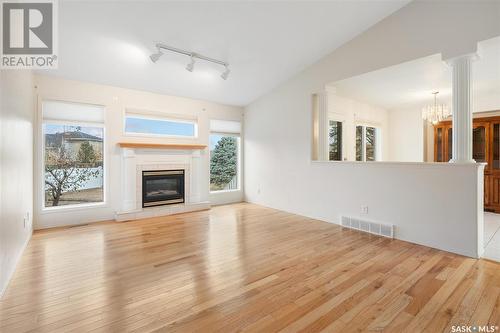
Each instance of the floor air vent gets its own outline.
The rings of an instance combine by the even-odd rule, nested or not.
[[[394,238],[394,225],[388,225],[374,222],[352,217],[342,216],[341,219],[341,225],[344,227],[382,236],[390,238]]]

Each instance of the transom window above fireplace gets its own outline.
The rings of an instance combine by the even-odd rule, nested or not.
[[[129,135],[152,136],[190,137],[193,138],[197,137],[197,124],[196,120],[171,118],[157,115],[150,115],[127,112],[125,116],[125,134]]]

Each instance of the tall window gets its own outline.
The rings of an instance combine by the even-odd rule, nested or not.
[[[379,155],[378,148],[378,132],[379,130],[375,127],[357,125],[356,128],[356,161],[374,161],[378,160]]]
[[[211,131],[210,138],[210,192],[234,190],[238,190],[240,186],[239,182],[240,164],[240,139],[239,135],[241,126],[239,122],[228,121],[212,120],[210,124]]]
[[[342,161],[342,122],[330,120],[329,123],[329,160],[338,161]]]
[[[197,125],[196,121],[192,120],[168,119],[168,118],[150,116],[146,115],[127,113],[125,117],[125,133],[132,135],[161,136],[195,137],[197,136]]]
[[[43,204],[45,208],[61,206],[68,206],[100,203],[104,202],[104,138],[103,109],[98,106],[48,101],[43,103],[43,122],[42,126],[43,142],[43,169],[44,197]]]

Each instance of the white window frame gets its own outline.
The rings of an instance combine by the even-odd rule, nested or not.
[[[68,120],[61,120],[43,119],[43,102],[52,101],[64,103],[71,103],[83,105],[94,105],[86,103],[62,101],[58,100],[47,99],[40,102],[40,105],[42,112],[39,113],[38,130],[39,128],[38,151],[37,156],[39,156],[39,168],[38,172],[39,176],[40,196],[41,199],[39,205],[40,205],[41,213],[78,210],[89,208],[107,207],[108,203],[108,198],[107,193],[108,189],[107,178],[107,151],[106,146],[107,140],[107,136],[105,123],[87,122]],[[51,207],[53,206],[45,207],[45,200],[45,140],[44,125],[46,124],[56,124],[73,126],[92,127],[98,127],[103,129],[103,201],[94,203],[76,204],[59,206]],[[105,112],[105,106],[99,106],[103,108],[103,112]]]
[[[123,135],[129,137],[158,137],[171,138],[194,139],[198,139],[198,123],[197,119],[190,119],[178,118],[174,116],[164,115],[166,116],[158,115],[159,114],[144,113],[131,110],[126,110],[123,115]],[[141,119],[163,121],[191,124],[195,125],[194,126],[194,135],[192,136],[164,134],[145,133],[129,132],[126,131],[126,122],[128,117]]]
[[[235,192],[241,191],[241,133],[227,133],[216,131],[210,131],[209,136],[209,143],[210,141],[210,136],[215,135],[221,135],[225,136],[236,137],[237,139],[237,189],[224,190],[220,190],[214,191],[210,190],[210,172],[211,166],[210,168],[211,155],[210,148],[209,151],[209,175],[208,179],[209,193],[212,194],[222,193]]]
[[[354,139],[355,144],[354,146],[355,152],[354,150],[354,155],[356,158],[356,133],[357,127],[362,126],[361,150],[361,154],[362,160],[357,162],[366,162],[366,127],[371,127],[376,129],[376,133],[375,156],[375,161],[380,161],[381,153],[381,127],[377,125],[368,123],[356,123],[354,130],[354,134],[355,132]]]

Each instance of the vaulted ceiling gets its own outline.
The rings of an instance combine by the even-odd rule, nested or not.
[[[63,1],[59,1],[59,69],[42,73],[67,78],[148,91],[189,97],[236,105],[245,105],[256,99],[400,8],[410,0],[357,1],[353,0],[337,1],[216,2],[206,1],[191,2],[131,1]],[[167,53],[154,65],[148,56],[155,51],[154,43],[158,41],[226,61],[230,64],[231,73],[227,81],[220,79],[221,67],[198,61],[193,72],[186,71],[187,57]]]
[[[439,99],[451,106],[452,74],[452,68],[444,62],[440,54],[434,55],[393,66],[332,83],[339,95],[345,96],[390,110],[419,108],[432,102],[433,97],[432,92],[439,91]],[[500,109],[500,37],[479,42],[477,52],[478,56],[472,64],[472,72],[475,112],[488,111]]]

